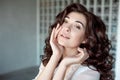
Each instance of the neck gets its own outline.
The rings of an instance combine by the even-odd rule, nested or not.
[[[63,55],[63,58],[69,56],[73,56],[77,54],[78,53],[77,48],[65,48],[65,51]]]

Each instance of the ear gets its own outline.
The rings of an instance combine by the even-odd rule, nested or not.
[[[84,39],[82,42],[83,44],[87,42],[87,39]]]

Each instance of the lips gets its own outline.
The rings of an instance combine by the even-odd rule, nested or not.
[[[71,38],[66,35],[62,34],[60,35],[64,38],[69,39]]]

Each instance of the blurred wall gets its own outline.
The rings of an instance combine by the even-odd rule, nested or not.
[[[37,65],[37,61],[36,44],[36,0],[0,0],[0,74],[6,73],[9,72],[20,69],[30,67]]]

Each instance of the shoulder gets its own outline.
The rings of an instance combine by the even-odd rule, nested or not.
[[[43,64],[44,63],[41,63],[39,69],[39,73],[41,73],[45,67]]]
[[[37,80],[37,79],[40,74],[44,69],[45,68],[43,64],[44,63],[41,63],[39,69],[39,71],[36,77],[34,77],[36,78],[32,80]]]
[[[81,65],[76,71],[73,75],[73,76],[71,80],[77,80],[81,79],[88,80],[99,80],[100,76],[100,73],[97,71],[91,69],[87,66],[83,66]],[[95,68],[91,66],[91,67],[95,69]]]

